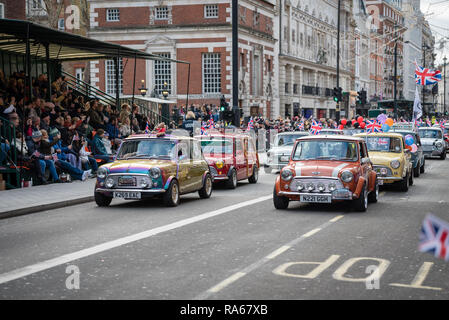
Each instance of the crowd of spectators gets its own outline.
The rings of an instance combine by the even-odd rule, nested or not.
[[[0,121],[1,144],[0,157],[0,165],[17,167],[21,165],[30,169],[41,185],[50,182],[63,182],[67,178],[61,179],[61,172],[63,177],[69,176],[72,180],[84,180],[95,175],[99,165],[111,160],[122,139],[133,133],[138,133],[153,129],[159,124],[140,114],[138,106],[125,104],[121,106],[120,111],[110,105],[105,105],[96,99],[85,99],[83,95],[78,95],[70,89],[62,75],[51,83],[51,97],[49,93],[48,82],[46,75],[42,75],[32,80],[32,100],[27,100],[26,95],[25,76],[24,72],[17,72],[8,77],[0,70],[0,117],[9,121],[10,128],[6,128],[8,122]],[[12,159],[13,148],[17,149],[17,159]]]

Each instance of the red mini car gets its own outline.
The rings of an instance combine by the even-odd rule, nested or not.
[[[276,180],[273,196],[274,205],[276,209],[286,209],[290,201],[298,201],[308,203],[329,203],[343,201],[349,201],[357,211],[367,211],[368,202],[377,202],[379,190],[377,175],[372,166],[365,141],[361,138],[340,136],[322,136],[318,135],[297,139],[290,158],[289,164],[282,169]]]
[[[259,169],[259,159],[254,140],[251,136],[243,134],[225,133],[216,132],[195,137],[201,141],[201,146],[205,157],[208,162],[214,183],[221,182],[225,182],[228,188],[233,189],[237,187],[237,181],[248,179],[250,183],[256,183],[258,179]]]

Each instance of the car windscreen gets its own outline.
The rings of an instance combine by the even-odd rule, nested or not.
[[[401,146],[401,139],[392,137],[366,137],[366,142],[368,150],[368,151],[387,152],[391,152],[400,153],[402,149]]]
[[[328,160],[351,161],[356,161],[358,158],[357,146],[355,142],[346,141],[330,140],[307,140],[303,141],[299,141],[296,146],[292,159],[297,161],[304,160]]]
[[[422,138],[429,138],[440,139],[442,138],[442,134],[440,130],[425,129],[423,130],[419,130],[419,136]]]
[[[144,140],[132,140],[123,142],[123,143],[117,156],[117,160],[136,159],[166,159],[171,160],[176,159],[176,142],[172,140],[164,139],[146,139]]]
[[[228,139],[220,137],[211,137],[209,138],[202,138],[201,141],[201,146],[204,154],[232,154],[233,152],[233,143],[232,139]]]
[[[305,135],[278,135],[276,138],[275,146],[284,146],[289,145],[293,146],[293,145],[296,140],[297,139],[304,136]]]

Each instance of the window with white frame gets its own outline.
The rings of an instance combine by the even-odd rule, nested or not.
[[[162,91],[167,90],[170,95],[172,93],[171,68],[171,62],[162,60],[154,60],[154,79],[155,89],[158,94],[162,94]],[[170,59],[171,57],[170,53],[158,53],[158,55]],[[167,85],[167,87],[164,86],[165,82]]]
[[[39,10],[43,9],[43,5],[42,1],[44,0],[31,0],[31,8],[34,10]]]
[[[161,7],[156,7],[155,15],[155,19],[158,20],[167,20],[169,16],[169,11],[167,6],[159,6]]]
[[[205,5],[204,8],[204,17],[207,18],[218,18],[218,5],[216,4],[212,5]]]
[[[63,31],[65,30],[65,20],[64,18],[60,18],[59,20],[58,18],[58,30]]]
[[[0,18],[3,19],[4,19],[5,16],[4,11],[4,4],[2,3],[0,3]]]
[[[120,19],[120,10],[116,8],[117,9],[107,9],[107,13],[106,15],[107,21],[119,21]]]
[[[221,93],[221,57],[220,53],[204,53],[202,59],[202,67],[203,89],[203,93]]]
[[[105,63],[105,73],[106,89],[106,93],[112,95],[116,95],[116,79],[115,60],[106,60]],[[123,70],[122,59],[120,59],[119,62],[119,90],[121,95],[123,92],[123,77],[122,79]]]

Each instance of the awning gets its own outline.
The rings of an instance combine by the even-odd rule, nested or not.
[[[135,99],[138,99],[150,102],[161,104],[174,104],[178,103],[176,101],[168,100],[161,99],[152,97],[147,97],[137,96],[136,94]],[[133,96],[120,96],[120,98],[130,98]]]
[[[112,43],[105,42],[69,33],[56,30],[27,21],[8,19],[0,19],[0,51],[5,51],[16,54],[26,54],[26,40],[30,38],[30,53],[33,58],[46,59],[46,46],[48,46],[50,59],[62,61],[109,59],[118,56],[128,58],[133,58],[151,60],[162,60],[188,64],[188,62],[170,59],[138,50]]]

